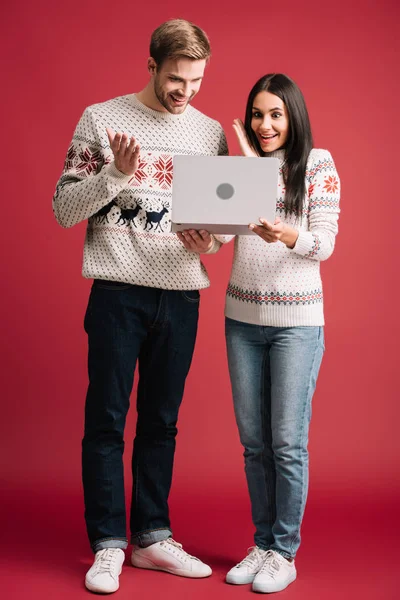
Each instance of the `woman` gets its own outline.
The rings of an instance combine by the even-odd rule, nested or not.
[[[339,179],[329,151],[313,149],[310,123],[304,99],[297,85],[284,74],[270,74],[261,78],[254,86],[248,98],[244,127],[240,120],[234,120],[234,126],[243,154],[247,156],[278,157],[281,162],[275,223],[270,223],[262,218],[249,226],[256,235],[240,236],[235,239],[234,261],[226,299],[226,336],[229,366],[235,411],[241,442],[244,447],[245,467],[255,529],[255,545],[241,562],[228,572],[226,581],[233,584],[253,583],[253,591],[268,593],[283,590],[297,577],[294,559],[300,543],[300,529],[306,501],[308,482],[308,433],[311,414],[311,402],[324,350],[324,326],[323,299],[319,263],[331,256],[334,247],[339,209]]]

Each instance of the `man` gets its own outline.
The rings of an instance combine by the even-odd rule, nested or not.
[[[161,25],[152,35],[148,65],[151,80],[142,91],[87,108],[78,124],[53,201],[56,220],[66,228],[88,219],[84,253],[83,276],[94,279],[85,319],[89,345],[89,384],[86,401],[82,460],[86,525],[95,560],[85,579],[86,587],[93,592],[110,593],[116,591],[127,545],[123,471],[124,428],[137,359],[139,363],[137,406],[138,416],[132,463],[134,481],[130,520],[133,566],[161,570],[187,577],[206,577],[212,573],[209,567],[187,553],[172,538],[168,510],[168,497],[171,483],[178,412],[193,352],[197,327],[200,289],[209,286],[209,279],[199,257],[200,252],[214,253],[221,245],[206,232],[188,232],[184,235],[170,234],[172,159],[174,154],[218,155],[227,153],[226,139],[220,125],[190,106],[190,102],[199,90],[210,53],[209,39],[201,29],[184,20],[172,20]]]

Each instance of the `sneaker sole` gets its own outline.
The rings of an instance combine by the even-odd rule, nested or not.
[[[161,567],[153,563],[147,559],[136,557],[136,564],[131,560],[132,567],[166,572],[178,576],[189,578],[205,578],[211,576],[212,572],[210,568],[210,573],[204,574],[196,574],[190,571],[175,569],[169,569],[165,567]]]
[[[250,575],[246,577],[236,577],[232,575],[227,574],[226,578],[225,579],[226,583],[234,585],[243,585],[252,583],[254,581],[255,575]]]
[[[85,587],[90,591],[94,593],[103,594],[110,594],[116,592],[119,588],[119,583],[116,588],[111,590],[106,590],[102,589],[95,585],[91,584],[85,580]]]
[[[253,582],[252,591],[262,593],[272,593],[282,591],[288,587],[292,582],[294,582],[297,576],[297,572],[291,576],[290,580],[279,586],[273,586],[273,584],[265,584],[257,582]]]

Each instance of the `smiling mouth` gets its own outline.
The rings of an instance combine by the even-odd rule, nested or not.
[[[259,134],[260,139],[264,142],[268,142],[275,138],[279,134],[275,134],[263,135]]]
[[[187,101],[186,97],[181,97],[175,96],[172,94],[170,94],[171,97],[175,103],[179,104],[183,104]]]

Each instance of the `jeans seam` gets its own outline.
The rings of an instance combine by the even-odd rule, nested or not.
[[[265,425],[266,421],[265,414],[265,393],[266,387],[265,383],[266,363],[267,358],[269,351],[268,346],[264,353],[262,368],[262,395],[261,399],[262,415],[263,447],[263,456],[265,452],[266,437],[265,439]],[[268,480],[267,473],[264,456],[262,458],[262,462],[265,474],[264,479],[266,487],[268,503],[268,512],[269,524],[271,529],[270,533],[272,536],[273,518],[273,513],[272,509],[273,497]]]
[[[314,370],[316,359],[320,345],[320,332],[319,330],[318,343],[315,348],[313,360],[310,372],[307,393],[307,401],[305,404],[302,419],[302,425],[300,433],[300,451],[301,453],[304,441],[306,427],[305,426],[305,420],[307,412],[307,408],[310,409],[312,398],[310,395],[311,381]],[[293,557],[293,548],[296,537],[300,536],[300,532],[302,517],[304,513],[306,501],[307,490],[304,489],[304,483],[306,471],[304,463],[301,471],[302,481],[302,494],[300,506],[298,513],[299,517],[299,527],[298,531],[292,534],[289,545],[291,554]]]

